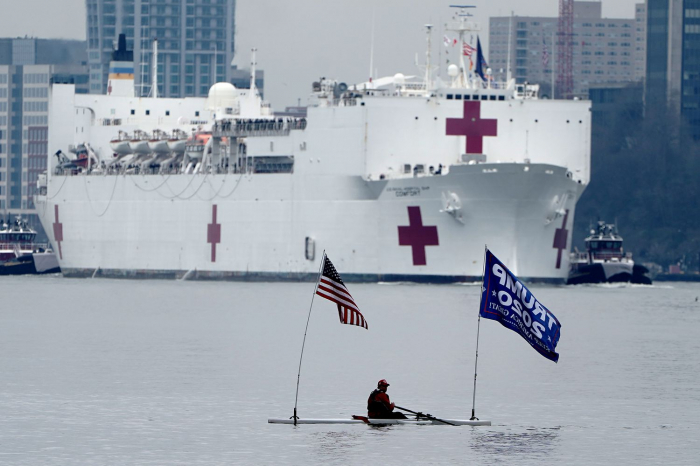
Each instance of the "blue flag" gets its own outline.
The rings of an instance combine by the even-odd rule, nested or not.
[[[477,55],[476,74],[479,75],[482,80],[487,81],[486,72],[489,66],[483,54],[482,48],[481,46],[479,37],[477,35]]]
[[[546,307],[542,305],[516,276],[487,249],[486,254],[485,274],[483,279],[482,296],[480,306],[480,316],[484,318],[498,321],[505,327],[517,332],[536,350],[545,357],[555,362],[558,362],[559,354],[554,352],[560,336],[561,325],[558,320]]]

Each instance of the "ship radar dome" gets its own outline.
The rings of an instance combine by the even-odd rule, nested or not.
[[[394,77],[394,81],[395,85],[399,86],[403,86],[405,83],[405,75],[401,73],[397,73]]]
[[[459,72],[459,70],[458,66],[454,64],[450,64],[448,67],[447,71],[449,76],[454,78],[454,77],[458,76]]]
[[[207,105],[207,109],[214,110],[218,108],[222,108],[233,107],[235,102],[238,97],[238,92],[236,88],[233,84],[225,82],[220,82],[211,86],[208,94]]]

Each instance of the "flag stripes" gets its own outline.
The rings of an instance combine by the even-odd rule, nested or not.
[[[322,274],[318,284],[316,294],[337,304],[340,322],[343,324],[354,325],[368,329],[367,323],[332,263],[327,256],[324,256],[324,264]]]

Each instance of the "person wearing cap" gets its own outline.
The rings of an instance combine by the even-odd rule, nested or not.
[[[386,392],[390,384],[385,379],[381,379],[377,384],[377,388],[370,395],[368,399],[368,418],[373,419],[406,419],[406,416],[400,412],[393,412],[394,410],[395,404],[391,402]]]

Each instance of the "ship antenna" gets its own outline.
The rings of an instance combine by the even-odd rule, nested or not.
[[[157,38],[154,38],[153,43],[153,55],[152,59],[153,61],[152,65],[153,69],[152,76],[152,92],[153,98],[158,98],[158,75],[157,71],[158,63],[158,42]]]
[[[426,91],[427,91],[432,81],[431,56],[431,38],[432,34],[431,33],[433,25],[429,24],[426,24],[427,44],[426,58],[425,87]]]
[[[464,58],[465,32],[478,29],[472,24],[468,23],[467,19],[473,15],[469,14],[465,9],[476,8],[476,6],[470,5],[450,5],[450,7],[459,9],[459,10],[454,17],[455,22],[450,29],[459,33],[459,41],[461,49],[460,51],[459,49],[461,78],[463,87],[468,88],[467,82],[468,83],[466,66]]]
[[[511,69],[511,61],[512,39],[512,26],[514,13],[512,10],[509,22],[508,45],[507,53],[506,78],[506,82],[510,84],[512,70]]]
[[[256,56],[257,48],[252,48],[251,50],[252,54],[251,59],[251,71],[250,86],[250,90],[251,96],[254,96],[257,92],[255,81],[256,77]]]
[[[370,86],[372,85],[373,75],[373,65],[374,45],[375,31],[375,27],[376,7],[373,7],[372,27],[371,36],[370,62],[369,69],[369,80]]]

